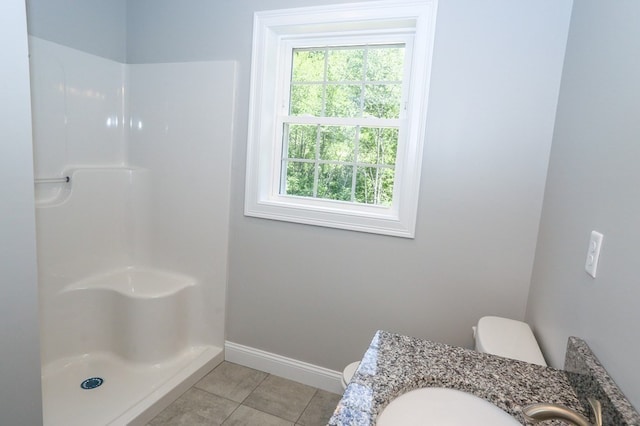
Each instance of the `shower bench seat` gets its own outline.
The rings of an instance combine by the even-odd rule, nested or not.
[[[94,289],[112,290],[126,296],[136,298],[151,298],[171,296],[188,287],[193,286],[197,283],[194,278],[188,276],[162,270],[144,267],[128,267],[119,269],[96,275],[77,281],[65,287],[62,292],[77,290]]]

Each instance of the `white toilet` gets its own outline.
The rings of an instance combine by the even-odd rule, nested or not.
[[[480,319],[476,327],[473,327],[475,343],[475,348],[478,352],[487,353],[543,366],[547,365],[537,342],[529,325],[523,322],[510,319],[492,316],[487,316]]]
[[[545,360],[529,325],[523,322],[510,319],[492,316],[486,316],[479,320],[477,326],[473,326],[475,348],[478,352],[491,354],[539,365],[546,366]],[[344,390],[359,366],[359,362],[353,362],[343,370],[342,379],[342,385]]]
[[[346,366],[344,370],[343,370],[341,383],[344,391],[354,374],[358,367],[360,362],[356,361],[357,362],[353,362]]]

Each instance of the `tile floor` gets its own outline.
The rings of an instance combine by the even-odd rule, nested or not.
[[[166,425],[175,426],[179,425],[192,426],[206,425],[265,426],[325,426],[341,396],[266,373],[225,361],[218,366],[186,392],[151,421],[147,426]]]

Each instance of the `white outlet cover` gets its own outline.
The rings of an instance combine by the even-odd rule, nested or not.
[[[603,234],[596,231],[592,231],[588,249],[586,262],[585,267],[586,272],[594,278],[596,277],[596,274],[599,257],[603,239]]]

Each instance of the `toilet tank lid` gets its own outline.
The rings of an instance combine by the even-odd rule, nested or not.
[[[479,351],[505,357],[545,366],[547,365],[537,342],[528,324],[520,321],[504,318],[492,316],[487,316],[479,319],[476,334],[476,346]]]

